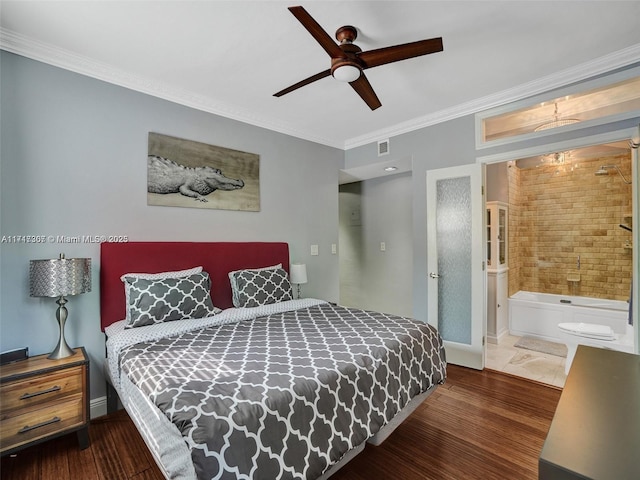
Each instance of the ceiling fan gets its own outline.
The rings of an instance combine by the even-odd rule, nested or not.
[[[352,42],[357,38],[357,29],[349,25],[340,27],[336,32],[335,36],[340,44],[336,44],[333,40],[302,6],[294,6],[288,8],[292,13],[331,57],[331,68],[316,74],[284,89],[274,94],[277,98],[304,86],[331,75],[336,79],[343,82],[348,82],[369,107],[373,111],[382,105],[364,73],[364,70],[370,68],[398,61],[438,52],[443,51],[442,37],[424,40],[377,49],[364,52]]]

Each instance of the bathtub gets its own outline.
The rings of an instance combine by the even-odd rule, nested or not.
[[[509,329],[511,334],[518,336],[528,335],[538,337],[543,339],[562,343],[559,337],[558,324],[564,322],[577,322],[598,324],[611,326],[615,333],[623,334],[627,332],[629,303],[623,301],[599,299],[584,297],[537,293],[520,291],[509,298]]]

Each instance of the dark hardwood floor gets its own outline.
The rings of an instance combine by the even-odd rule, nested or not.
[[[332,480],[401,480],[420,479],[447,480],[481,479],[520,480],[537,479],[537,460],[561,393],[559,389],[489,370],[481,372],[449,365],[447,383],[439,388],[379,447],[370,446],[333,476]],[[90,429],[91,447],[82,451],[78,449],[76,436],[72,434],[27,449],[14,456],[2,457],[1,479],[30,480],[100,479],[109,480],[161,480],[163,476],[126,413],[122,411],[93,420]]]

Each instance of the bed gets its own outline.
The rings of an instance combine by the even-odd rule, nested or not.
[[[433,327],[413,319],[344,307],[318,299],[293,299],[289,279],[289,245],[278,242],[131,242],[102,244],[100,269],[101,327],[106,335],[105,373],[108,379],[108,410],[113,410],[119,397],[166,478],[275,479],[281,478],[326,479],[363,449],[367,443],[379,444],[446,379],[446,360],[441,338]]]

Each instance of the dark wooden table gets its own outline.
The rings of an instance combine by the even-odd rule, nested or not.
[[[596,480],[640,480],[640,355],[632,354],[580,345],[578,348],[539,459],[539,480],[591,479]]]

